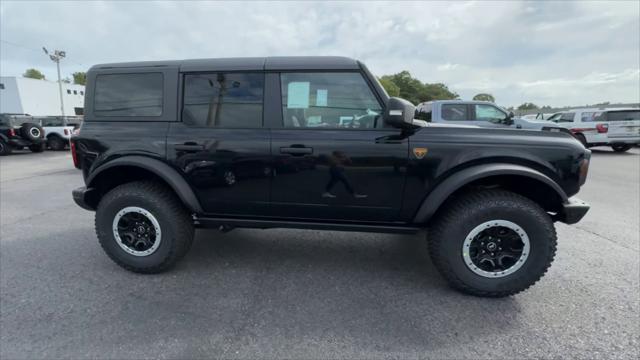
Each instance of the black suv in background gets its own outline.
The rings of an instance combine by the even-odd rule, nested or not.
[[[20,114],[0,114],[0,155],[9,155],[14,149],[19,150],[24,148],[28,148],[33,152],[43,152],[46,146],[45,132],[40,125],[30,122],[31,116]]]
[[[573,197],[585,182],[591,153],[568,134],[529,130],[470,128],[414,121],[415,107],[404,99],[390,98],[373,75],[359,61],[340,57],[270,57],[126,63],[97,65],[88,70],[84,122],[78,135],[70,140],[75,165],[82,170],[86,186],[72,191],[77,205],[96,212],[95,227],[100,244],[113,261],[132,272],[155,273],[167,269],[186,254],[191,245],[195,227],[217,228],[225,232],[234,228],[288,228],[399,233],[413,233],[428,227],[430,252],[436,266],[452,286],[470,294],[498,297],[521,292],[543,277],[556,252],[555,220],[571,224],[580,220],[590,207]]]

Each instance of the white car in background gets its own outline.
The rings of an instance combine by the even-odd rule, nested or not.
[[[640,109],[636,108],[611,108],[605,109],[588,108],[584,109],[576,109],[559,112],[551,116],[548,120],[553,122],[570,130],[573,135],[586,147],[601,146],[610,146],[615,152],[624,152],[630,149],[633,145],[640,144]]]
[[[35,117],[43,128],[44,129],[48,147],[53,150],[64,150],[69,143],[70,138],[75,129],[79,128],[83,118],[77,117],[66,117],[52,116],[50,117]]]

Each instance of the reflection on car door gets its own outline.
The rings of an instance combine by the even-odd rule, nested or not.
[[[205,212],[209,214],[217,214],[269,215],[269,184],[272,170],[271,163],[269,130],[263,127],[263,105],[264,73],[195,73],[183,75],[184,87],[182,114],[182,122],[171,123],[167,143],[167,155],[169,160],[183,175],[192,186]]]
[[[399,139],[399,129],[385,128],[381,122],[382,107],[369,85],[359,72],[341,73],[282,73],[280,77],[282,107],[279,128],[272,128],[271,152],[274,159],[275,175],[272,180],[271,200],[273,215],[281,217],[309,218],[333,220],[377,221],[392,220],[396,218],[401,207],[408,150],[408,139]]]

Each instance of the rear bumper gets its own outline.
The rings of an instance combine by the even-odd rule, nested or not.
[[[610,136],[608,139],[611,144],[639,144],[640,142],[640,136]]]
[[[36,145],[41,144],[45,141],[44,139],[40,139],[33,141],[28,140],[21,137],[13,137],[8,139],[8,144],[9,144],[14,147],[18,147],[19,146],[23,147],[27,147],[31,145]]]
[[[96,193],[95,189],[91,188],[83,187],[73,189],[72,193],[73,199],[76,204],[82,208],[91,211],[95,211],[95,201],[94,201]]]
[[[556,216],[556,220],[569,224],[574,224],[578,222],[583,218],[590,208],[589,204],[577,198],[572,197],[564,204],[562,209]]]

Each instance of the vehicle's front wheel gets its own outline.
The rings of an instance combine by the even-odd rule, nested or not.
[[[45,149],[45,144],[43,143],[39,143],[37,144],[33,144],[29,146],[29,148],[32,152],[37,153],[43,152]]]
[[[194,229],[190,216],[180,201],[171,190],[155,182],[141,181],[121,185],[108,192],[101,200],[96,210],[95,227],[100,244],[109,257],[120,266],[128,270],[141,273],[157,273],[165,270],[173,265],[189,251],[194,235]]]
[[[610,147],[616,152],[625,152],[631,149],[631,145],[627,144],[614,144]]]
[[[542,277],[552,262],[556,252],[556,235],[554,226],[550,217],[539,205],[527,198],[511,192],[499,190],[487,190],[473,193],[469,192],[456,197],[439,213],[429,234],[430,254],[435,265],[451,286],[463,292],[477,296],[500,297],[512,295],[527,289]]]

